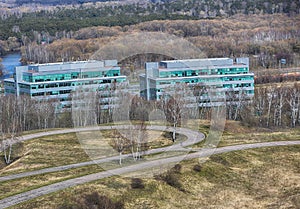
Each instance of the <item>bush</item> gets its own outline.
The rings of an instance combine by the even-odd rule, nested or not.
[[[184,190],[180,181],[179,180],[179,176],[181,168],[181,166],[180,164],[176,164],[173,168],[164,174],[156,175],[155,174],[154,178],[159,181],[163,181],[167,183],[169,185],[180,190],[180,191],[184,191]]]
[[[180,164],[176,164],[173,168],[174,172],[176,173],[180,173],[182,168],[182,167]]]
[[[95,192],[91,193],[93,194],[87,195],[85,197],[85,206],[87,206],[87,208],[108,209],[120,209],[124,208],[124,207],[123,203],[119,202],[114,202],[108,197],[104,195],[99,195],[99,193]]]
[[[193,170],[197,172],[201,172],[202,166],[201,166],[198,164],[194,166],[193,169]]]
[[[57,208],[61,209],[63,208],[72,209],[123,209],[124,207],[124,203],[120,201],[116,201],[116,202],[113,201],[108,197],[104,195],[98,195],[100,194],[96,192],[92,192],[94,193],[89,194],[78,200],[78,199],[71,201],[67,201],[62,205],[59,207]]]
[[[180,190],[181,191],[183,191],[182,185],[178,178],[178,177],[175,173],[171,172],[167,172],[167,173],[163,178],[164,181],[169,185]]]
[[[145,187],[143,183],[142,179],[138,178],[132,178],[131,183],[131,188],[134,189],[143,189]]]

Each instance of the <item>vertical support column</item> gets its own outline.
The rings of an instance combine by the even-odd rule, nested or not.
[[[146,85],[145,85],[147,89],[146,91],[147,93],[147,97],[146,97],[148,101],[151,99],[150,93],[151,93],[150,83],[150,79],[152,78],[156,78],[157,76],[155,72],[156,71],[158,70],[158,62],[148,62],[146,63],[145,64],[145,79]]]

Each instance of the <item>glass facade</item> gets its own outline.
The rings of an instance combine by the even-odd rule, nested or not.
[[[120,67],[116,66],[106,66],[108,63],[116,65],[117,61],[113,60],[111,61],[90,61],[82,62],[60,63],[55,63],[36,65],[22,66],[22,68],[16,68],[16,75],[14,79],[8,79],[5,83],[5,93],[10,94],[25,95],[29,95],[33,98],[41,99],[44,98],[57,98],[62,102],[66,103],[71,100],[69,98],[70,93],[76,90],[80,86],[84,86],[95,91],[100,90],[106,90],[119,83],[123,83],[127,81],[126,76],[121,76]],[[89,68],[84,68],[84,66],[92,66]]]
[[[147,69],[147,63],[145,66],[149,76],[145,75],[140,77],[141,83],[141,90],[143,90],[142,96],[148,99],[159,100],[164,93],[165,89],[169,89],[179,84],[186,84],[189,86],[199,85],[204,87],[217,89],[216,96],[221,96],[225,94],[225,92],[234,91],[234,93],[239,94],[242,90],[250,99],[254,94],[254,74],[249,72],[249,58],[236,59],[243,63],[235,63],[233,59],[225,58],[215,58],[213,59],[184,60],[172,61],[163,61],[156,65],[151,64],[151,68]],[[156,69],[152,70],[153,66],[160,66]],[[151,71],[156,71],[159,73],[151,73]],[[187,67],[191,63],[191,68]],[[206,95],[203,93],[202,97]]]

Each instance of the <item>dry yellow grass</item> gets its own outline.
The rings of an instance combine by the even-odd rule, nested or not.
[[[182,168],[179,179],[184,188],[185,192],[179,190],[163,182],[148,178],[144,179],[145,189],[130,189],[130,178],[124,177],[114,177],[108,178],[41,197],[26,203],[19,205],[13,208],[56,208],[63,203],[67,201],[71,202],[76,199],[80,199],[84,194],[88,194],[94,191],[104,194],[116,200],[124,200],[126,208],[181,208],[185,209],[196,208],[222,208],[226,209],[239,208],[299,208],[300,198],[299,188],[300,177],[299,172],[300,146],[288,147],[280,147],[266,148],[235,152],[216,155],[202,165],[202,172],[193,171],[193,166],[197,163],[198,159],[181,162]]]
[[[0,176],[41,169],[43,168],[52,167],[77,163],[114,155],[118,155],[118,153],[113,149],[109,143],[112,138],[112,131],[95,131],[91,132],[87,132],[63,134],[43,137],[24,142],[24,151],[21,155],[21,158],[14,162],[10,165],[5,167],[0,170]],[[162,132],[158,131],[147,131],[150,140],[149,145],[154,148],[171,145],[172,141]]]

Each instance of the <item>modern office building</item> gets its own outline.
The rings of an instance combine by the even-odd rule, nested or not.
[[[20,66],[15,68],[15,73],[14,78],[5,79],[4,82],[5,94],[28,95],[34,99],[57,99],[60,101],[61,107],[70,107],[71,103],[70,94],[79,88],[105,91],[116,85],[127,85],[126,76],[120,75],[120,69],[116,60],[92,61],[82,61],[58,63],[40,64],[36,64],[25,66]],[[107,94],[107,98],[102,99],[108,101],[111,94]]]
[[[175,87],[185,83],[185,86],[189,86],[195,97],[199,106],[211,106],[219,104],[218,101],[224,99],[228,101],[228,95],[242,95],[246,98],[252,98],[254,94],[254,74],[249,72],[249,58],[236,58],[235,60],[230,58],[213,58],[209,59],[199,59],[177,60],[145,63],[145,74],[140,75],[140,88],[141,96],[149,100],[159,100],[164,95],[171,91],[177,91]],[[195,92],[196,86],[200,89],[205,87],[206,91],[198,92],[198,96]]]

